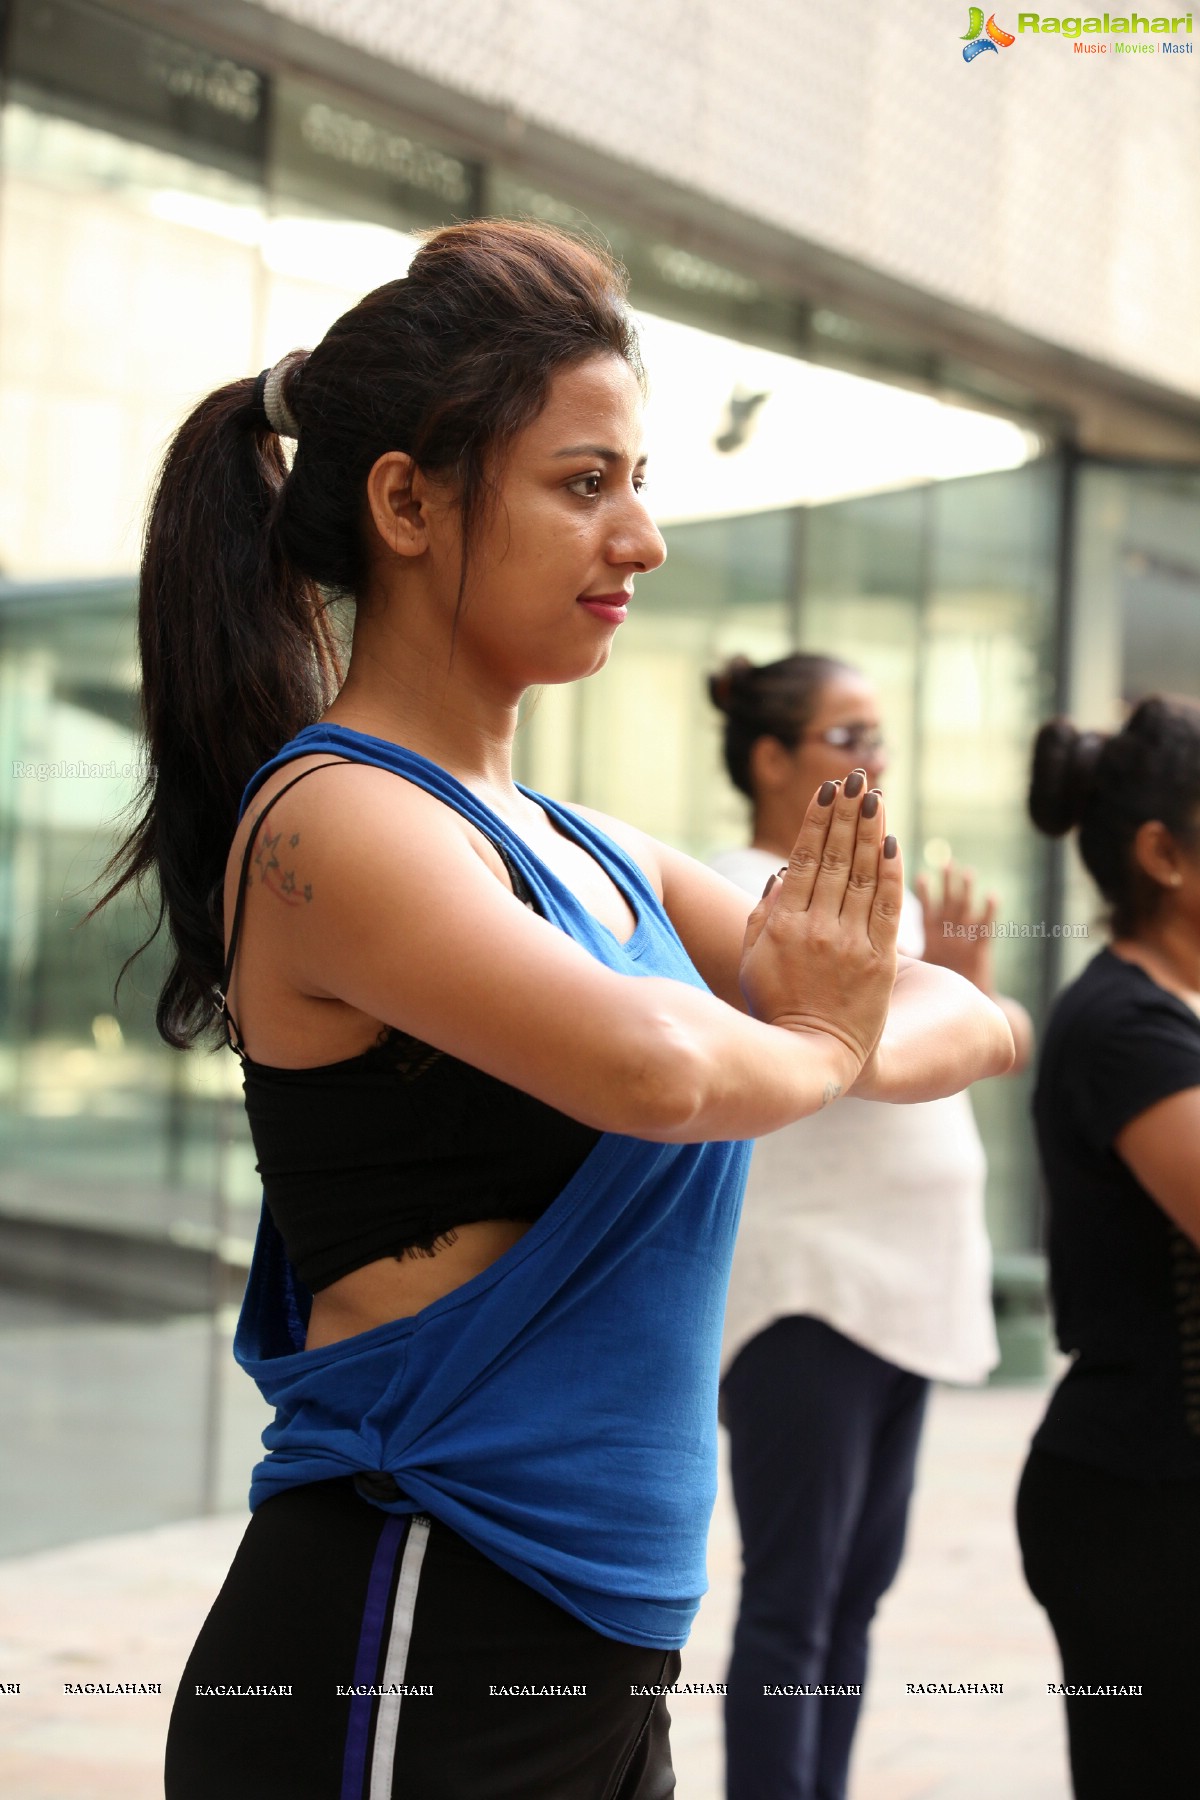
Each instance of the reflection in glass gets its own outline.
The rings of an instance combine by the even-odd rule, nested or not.
[[[148,917],[126,899],[86,927],[83,922],[115,838],[115,823],[141,780],[136,714],[132,584],[126,580],[82,585],[0,586],[0,1102],[0,1326],[17,1354],[0,1358],[0,1424],[7,1448],[0,1484],[0,1554],[195,1513],[217,1498],[240,1500],[241,1470],[219,1465],[215,1392],[228,1322],[222,1310],[237,1295],[253,1235],[259,1195],[231,1057],[175,1054],[160,1042],[153,1023],[162,951],[154,945],[113,993],[120,964],[147,932]],[[259,1409],[237,1392],[225,1410],[229,1429],[240,1443],[251,1443]]]

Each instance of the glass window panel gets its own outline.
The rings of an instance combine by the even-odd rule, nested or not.
[[[0,1554],[203,1511],[223,1477],[218,1462],[216,1337],[228,1329],[214,1309],[237,1293],[256,1222],[259,1193],[240,1105],[240,1080],[232,1057],[167,1050],[153,1027],[162,947],[135,962],[114,1002],[113,987],[122,961],[147,932],[147,916],[128,895],[86,926],[83,921],[141,773],[136,714],[132,585],[127,581],[0,590],[0,747],[7,776],[0,789],[0,1307],[14,1351],[0,1385],[0,1426],[8,1449],[0,1482]],[[224,1410],[243,1481],[259,1405],[251,1390]]]
[[[936,863],[946,854],[975,871],[978,893],[996,893],[1002,931],[993,944],[997,988],[1020,999],[1040,1023],[1053,947],[1047,909],[1049,848],[1030,827],[1025,809],[1032,738],[1038,724],[1053,710],[1056,654],[1056,579],[1060,470],[1056,462],[1041,462],[1017,471],[936,485],[931,491],[930,582],[923,622],[919,706],[920,769],[918,828],[925,862]],[[1038,1180],[1027,1110],[1032,1073],[977,1085],[972,1095],[989,1159],[988,1212],[993,1241],[999,1250],[1035,1244]]]
[[[803,647],[835,654],[864,669],[880,688],[890,761],[884,780],[890,821],[904,847],[907,880],[936,871],[948,856],[976,870],[981,890],[995,890],[1006,924],[1032,934],[1043,916],[1049,852],[1027,824],[1024,805],[1032,731],[1053,705],[1058,470],[1053,462],[810,509],[805,517],[802,628]],[[1028,1076],[979,1085],[972,1093],[989,1157],[989,1216],[995,1243],[1003,1248],[1034,1243],[1036,1179],[1027,1119]],[[1044,938],[1030,935],[998,939],[994,947],[998,984],[1039,1014],[1050,947]]]
[[[910,884],[914,876],[917,781],[917,696],[921,618],[927,558],[927,515],[924,489],[911,490],[814,508],[805,515],[800,643],[809,651],[833,655],[864,671],[879,690],[888,760],[884,783],[889,826],[901,841]]]
[[[1,193],[6,251],[0,265],[0,564],[11,578],[31,579],[126,572],[136,565],[146,496],[166,440],[199,396],[237,375],[254,372],[260,278],[261,189],[230,174],[87,125],[10,103],[3,112]]]

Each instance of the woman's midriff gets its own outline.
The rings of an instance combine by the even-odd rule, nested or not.
[[[452,1242],[444,1242],[431,1253],[378,1259],[327,1286],[314,1296],[305,1348],[315,1350],[401,1318],[412,1316],[480,1274],[507,1252],[529,1230],[531,1221],[488,1220],[455,1226]]]

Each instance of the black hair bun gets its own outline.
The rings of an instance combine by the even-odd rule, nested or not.
[[[1167,748],[1176,749],[1186,744],[1192,749],[1192,762],[1197,734],[1200,729],[1200,709],[1195,701],[1185,696],[1154,694],[1139,700],[1124,727],[1129,736],[1154,749]]]
[[[1031,819],[1037,829],[1048,836],[1062,836],[1080,823],[1093,782],[1099,757],[1108,739],[1105,733],[1081,732],[1066,718],[1056,718],[1043,725],[1035,738],[1028,804]]]
[[[744,684],[746,676],[754,673],[754,666],[746,655],[735,655],[727,661],[721,669],[708,677],[707,690],[712,703],[723,713],[729,714],[735,706],[737,689]]]

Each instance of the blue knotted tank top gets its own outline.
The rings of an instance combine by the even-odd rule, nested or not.
[[[312,1352],[303,1349],[309,1297],[264,1207],[235,1341],[235,1355],[276,1411],[251,1485],[251,1507],[296,1484],[353,1475],[392,1476],[399,1497],[372,1502],[393,1513],[429,1512],[498,1564],[607,1637],[666,1650],[682,1647],[705,1587],[705,1543],[716,1487],[716,1409],[722,1313],[750,1146],[742,1143],[659,1144],[606,1132],[541,1217],[489,1268],[420,1312]],[[633,936],[622,944],[498,816],[438,766],[389,742],[332,725],[303,730],[249,782],[241,811],[271,771],[298,757],[324,752],[386,769],[426,790],[478,826],[515,863],[545,918],[613,970],[704,986],[645,875],[624,851],[589,821],[533,793],[560,830],[589,850],[626,897],[637,920]]]

